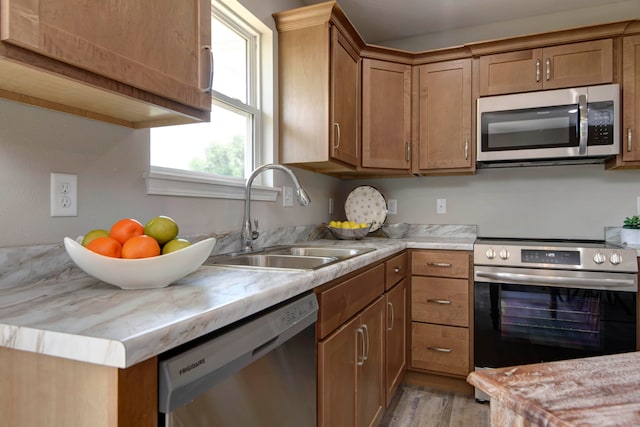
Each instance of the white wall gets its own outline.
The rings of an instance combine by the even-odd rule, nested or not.
[[[507,169],[483,169],[473,176],[459,176],[361,180],[350,183],[343,189],[347,194],[356,185],[372,185],[377,188],[389,199],[397,199],[398,215],[388,215],[388,223],[400,222],[436,224],[478,224],[478,235],[486,237],[530,237],[603,239],[605,226],[621,226],[625,217],[636,214],[636,201],[640,194],[640,170],[626,171],[605,171],[603,165],[575,165],[571,166],[534,167]],[[436,214],[436,199],[446,198],[447,214]]]
[[[604,5],[599,7],[577,9],[551,15],[542,13],[537,16],[502,22],[435,33],[429,33],[413,37],[397,40],[393,40],[377,43],[380,45],[415,52],[461,45],[471,42],[498,39],[522,35],[535,34],[597,24],[630,20],[640,18],[640,0],[629,0],[625,2]]]
[[[156,196],[147,196],[142,176],[148,165],[148,131],[124,128],[12,102],[0,101],[0,247],[60,242],[64,236],[76,236],[92,228],[106,227],[119,218],[127,216],[143,220],[162,214],[175,217],[185,234],[238,230],[241,224],[242,201]],[[280,198],[276,203],[254,202],[251,208],[263,228],[321,223],[328,220],[328,196],[335,196],[338,209],[342,206],[347,193],[357,184],[374,184],[388,197],[397,199],[400,213],[388,220],[421,223],[478,223],[481,235],[544,235],[600,238],[603,226],[619,224],[624,216],[635,214],[635,201],[640,192],[640,171],[604,172],[601,166],[576,166],[563,168],[521,169],[482,171],[475,176],[410,178],[377,180],[343,181],[298,169],[298,176],[314,202],[310,207],[282,208]],[[79,216],[70,218],[50,218],[49,213],[49,172],[75,173],[79,175]],[[275,28],[270,13],[301,6],[297,0],[241,0],[242,4],[255,13],[270,27]],[[446,216],[435,215],[435,198],[447,198],[449,212]],[[280,174],[276,174],[276,185],[285,183]]]
[[[0,100],[0,246],[5,247],[60,242],[66,236],[77,236],[91,229],[108,227],[120,217],[134,217],[143,222],[157,215],[167,215],[176,219],[180,225],[182,234],[220,232],[240,229],[243,209],[243,201],[146,195],[143,173],[148,169],[149,149],[149,131],[129,129],[8,101]],[[328,195],[338,191],[339,180],[296,169],[300,181],[312,198],[312,205],[308,207],[283,208],[280,196],[275,203],[252,202],[252,215],[259,219],[261,228],[297,225],[317,224],[328,220]],[[73,173],[79,175],[79,215],[75,217],[49,217],[49,172]],[[276,31],[267,2],[255,0],[242,2],[251,9],[255,6],[256,14]],[[274,12],[301,6],[297,0],[270,0]],[[276,173],[274,177],[276,185],[290,184],[282,174]]]

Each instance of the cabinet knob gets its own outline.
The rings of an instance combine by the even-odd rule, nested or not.
[[[398,266],[394,268],[394,272],[396,273],[400,273],[402,271],[402,267],[400,266]]]

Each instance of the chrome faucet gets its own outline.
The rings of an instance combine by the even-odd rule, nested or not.
[[[278,164],[265,164],[255,169],[250,175],[246,182],[245,192],[243,226],[241,234],[242,246],[242,252],[248,252],[253,250],[252,241],[258,238],[259,234],[258,230],[252,230],[250,215],[250,211],[251,189],[253,181],[257,175],[266,170],[271,169],[275,169],[280,170],[288,174],[296,187],[296,196],[300,205],[304,206],[308,206],[311,201],[309,196],[301,186],[297,178],[289,168]],[[257,219],[256,221],[256,229],[257,227]]]

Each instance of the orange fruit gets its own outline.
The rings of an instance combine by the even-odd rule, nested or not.
[[[161,252],[159,243],[152,237],[145,235],[137,235],[127,240],[122,247],[122,258],[132,259],[153,257],[160,255]]]
[[[124,244],[126,241],[135,236],[142,235],[144,231],[143,225],[138,221],[134,219],[130,218],[125,218],[120,220],[113,224],[109,232],[109,236]]]
[[[110,257],[119,258],[121,257],[122,246],[117,240],[111,237],[97,237],[89,242],[86,246],[86,248],[92,251],[101,255]]]

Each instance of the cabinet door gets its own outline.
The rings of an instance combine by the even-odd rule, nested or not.
[[[543,89],[553,89],[609,83],[613,82],[613,43],[612,39],[593,41],[548,47],[543,49]]]
[[[623,39],[623,110],[622,155],[623,161],[640,161],[640,36],[630,36]]]
[[[330,157],[354,166],[358,166],[359,154],[359,107],[360,81],[359,58],[358,54],[339,31],[335,27],[331,27],[332,44],[331,55],[331,138]]]
[[[364,336],[360,327],[360,317],[357,316],[318,344],[318,427],[353,426],[356,418],[356,371],[358,359],[365,353]]]
[[[406,366],[406,338],[407,312],[406,308],[407,286],[407,279],[404,279],[393,288],[386,295],[386,325],[385,372],[386,406],[390,404],[394,394],[402,379]]]
[[[600,40],[554,46],[541,49],[533,49],[482,56],[479,61],[480,96],[532,91],[544,89],[552,89],[611,83],[613,79],[613,39]]]
[[[481,56],[479,60],[479,88],[480,96],[485,96],[510,93],[539,90],[542,89],[542,71],[541,49],[531,49],[527,50]]]
[[[471,114],[472,110],[471,91],[471,59],[464,59],[439,63],[421,65],[419,71],[419,134],[417,172],[436,170],[444,171],[466,169],[471,170],[473,164],[472,157]]]
[[[200,89],[208,85],[210,68],[208,51],[205,46],[210,45],[211,24],[210,3],[205,0],[177,1],[169,0],[114,0],[102,3],[89,2],[81,0],[7,0],[2,3],[3,22],[1,37],[3,42],[10,43],[37,53],[137,88],[205,110],[211,110],[210,95]]]
[[[378,60],[364,59],[362,63],[363,68],[362,97],[362,166],[373,168],[410,169],[411,107],[411,67],[408,65]]]
[[[381,419],[385,408],[383,367],[384,357],[384,312],[385,298],[381,296],[378,300],[361,313],[361,326],[364,330],[365,338],[365,359],[358,368],[357,377],[357,426],[376,426]]]

